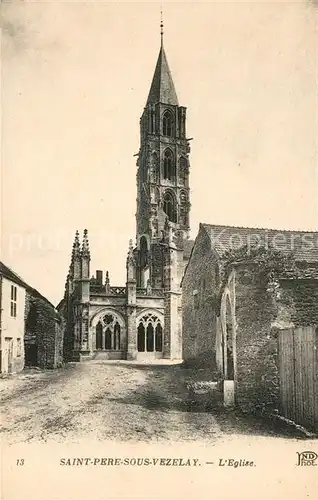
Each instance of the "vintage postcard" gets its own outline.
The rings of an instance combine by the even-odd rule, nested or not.
[[[1,499],[6,500],[172,500],[183,499],[318,500],[318,147],[317,75],[318,65],[318,4],[316,0],[281,1],[147,2],[118,2],[62,0],[3,0],[1,4],[1,225],[0,298]]]

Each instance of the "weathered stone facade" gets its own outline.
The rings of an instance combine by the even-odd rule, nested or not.
[[[26,284],[19,278],[15,274],[15,273],[0,261],[0,369],[1,373],[13,373],[20,372],[24,367],[24,308],[26,292]]]
[[[104,279],[102,270],[96,271],[96,276],[90,277],[90,256],[87,233],[85,229],[82,246],[76,233],[64,298],[59,306],[65,320],[64,354],[66,359],[136,359],[151,361],[161,358],[172,359],[182,359],[182,345],[181,281],[192,243],[189,239],[189,143],[186,137],[186,109],[179,105],[163,45],[162,43],[146,105],[140,121],[140,147],[137,163],[136,245],[130,244],[126,265],[126,286],[111,286],[108,271]]]
[[[275,290],[268,290],[262,278],[261,271],[252,264],[247,263],[234,266],[231,278],[232,285],[229,292],[233,315],[234,374],[235,388],[235,399],[237,404],[244,409],[264,408],[269,409],[280,409],[280,388],[278,354],[278,333],[280,329],[300,326],[317,325],[318,305],[318,279],[282,279],[278,281]],[[217,356],[219,373],[224,374],[222,363],[224,356],[221,349],[222,338],[227,327],[226,322],[221,318],[220,327],[217,333],[219,339]],[[221,305],[225,302],[226,291],[223,291]]]
[[[271,327],[277,316],[277,308],[271,293],[267,291],[265,286],[260,279],[254,265],[249,266],[237,267],[233,270],[228,294],[231,304],[233,331],[232,329],[233,338],[235,397],[236,403],[245,410],[264,405],[276,408],[279,400],[279,387],[277,357],[277,346],[276,329]],[[227,318],[222,318],[218,332],[219,340],[218,345],[222,345],[222,337],[227,329]],[[220,348],[217,355],[219,372],[223,376],[222,369],[223,354]],[[226,299],[223,291],[222,305]]]
[[[42,368],[57,368],[63,364],[63,337],[64,331],[63,318],[59,316],[54,306],[42,295],[35,289],[30,286],[19,276],[0,261],[0,309],[1,373],[12,373],[21,371],[26,366],[38,366]]]
[[[270,287],[264,277],[264,266],[248,260],[227,264],[226,257],[232,234],[237,238],[244,231],[245,236],[250,232],[262,234],[264,230],[237,228],[227,228],[227,235],[223,234],[223,240],[218,236],[224,231],[224,227],[201,225],[182,284],[183,304],[183,356],[185,361],[210,366],[211,375],[234,383],[235,404],[246,410],[258,408],[279,409],[280,401],[280,385],[278,363],[278,342],[277,338],[279,330],[291,327],[317,325],[318,319],[318,263],[316,246],[312,249],[297,247],[293,253],[295,261],[295,274],[281,274]],[[318,233],[307,233],[316,241]],[[288,249],[278,249],[282,254],[289,253]]]
[[[25,355],[25,366],[38,366],[42,368],[57,368],[62,366],[63,362],[63,338],[64,332],[63,319],[57,312],[53,305],[43,297],[36,290],[29,290],[26,295],[25,316],[25,335],[24,339]]]
[[[217,310],[217,300],[219,289],[218,267],[217,258],[212,250],[208,235],[200,229],[199,234],[195,242],[190,261],[187,268],[186,274],[182,282],[182,303],[183,325],[183,359],[190,364],[195,364],[199,366],[215,367],[215,353]]]

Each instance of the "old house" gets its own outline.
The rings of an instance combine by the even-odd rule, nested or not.
[[[25,366],[36,366],[49,369],[61,367],[64,361],[63,356],[63,348],[64,326],[63,319],[50,301],[49,301],[35,289],[28,289],[26,294],[25,315],[25,334],[24,338],[25,358]]]
[[[1,373],[14,373],[23,370],[25,365],[38,366],[44,368],[54,368],[62,364],[63,346],[63,330],[60,319],[53,305],[35,289],[29,285],[11,269],[0,261],[0,311]]]
[[[27,285],[12,271],[0,262],[0,325],[1,359],[1,373],[9,373],[21,371],[24,367],[24,342],[25,320],[25,305]]]
[[[296,384],[289,390],[299,392],[294,397],[291,393],[287,407],[296,398],[302,398],[310,408],[298,418],[313,428],[318,424],[317,381],[318,362],[317,357],[318,295],[318,233],[244,228],[201,224],[182,283],[183,343],[183,357],[186,362],[211,368],[211,376],[224,379],[225,395],[228,390],[234,403],[245,409],[266,408],[281,409],[288,381],[293,376],[298,377],[300,386]],[[296,352],[298,366],[288,366],[294,362]]]
[[[163,44],[163,34],[161,34],[161,45],[149,93],[140,121],[140,146],[137,163],[136,243],[130,242],[126,265],[126,284],[119,286],[111,284],[110,275],[99,270],[92,276],[90,270],[90,250],[86,229],[81,243],[76,232],[64,297],[58,307],[65,319],[65,335],[64,350],[66,358],[75,360],[92,359],[137,359],[151,362],[159,358],[172,359],[182,359],[182,324],[180,284],[193,242],[189,238],[189,214],[190,210],[189,179],[189,141],[186,135],[186,108],[179,104]]]

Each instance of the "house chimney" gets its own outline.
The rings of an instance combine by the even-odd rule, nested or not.
[[[103,271],[101,270],[96,270],[96,280],[98,285],[103,286]]]

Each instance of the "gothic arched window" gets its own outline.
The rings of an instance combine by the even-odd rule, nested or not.
[[[155,349],[157,352],[161,352],[163,349],[163,334],[162,327],[160,323],[158,323],[155,330]]]
[[[140,352],[144,352],[145,350],[145,329],[143,323],[140,323],[138,327],[137,347],[139,353]]]
[[[111,340],[112,336],[111,330],[108,328],[107,327],[105,334],[105,349],[111,350],[110,349],[112,348],[112,344]]]
[[[176,214],[175,203],[173,195],[169,192],[166,192],[164,196],[163,205],[163,209],[166,214],[171,222],[176,222]]]
[[[162,125],[163,135],[171,137],[173,132],[173,120],[171,112],[168,110],[166,110],[163,115],[163,120]]]
[[[123,326],[123,322],[116,313],[112,313],[108,312],[99,320],[96,326],[96,349],[115,350],[120,350],[121,346],[121,333]]]
[[[99,322],[96,326],[96,349],[103,349],[103,325]]]
[[[158,160],[158,156],[156,152],[153,152],[151,156],[150,173],[150,181],[154,183],[157,183],[159,178],[158,166],[159,164]]]
[[[173,180],[175,176],[175,172],[174,159],[173,154],[170,149],[168,149],[164,152],[163,165],[163,171],[164,169],[163,175],[164,179]]]
[[[153,352],[154,350],[154,330],[153,326],[151,322],[149,322],[147,327],[146,336],[146,341],[147,351],[149,352]]]
[[[147,240],[145,236],[142,236],[140,239],[140,266],[143,268],[147,266],[148,262],[148,247]]]
[[[149,111],[149,131],[150,133],[154,133],[155,131],[155,113],[153,108],[152,105]]]
[[[118,322],[117,321],[114,327],[114,349],[116,350],[120,350],[120,326]]]
[[[187,159],[184,157],[180,157],[179,164],[179,176],[180,184],[184,185],[186,184],[187,166]]]
[[[162,338],[163,334],[163,329],[159,319],[157,316],[151,313],[148,313],[141,318],[139,324],[137,334],[137,347],[139,352],[155,352],[162,352],[163,344]]]

